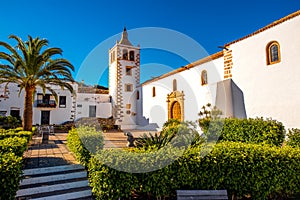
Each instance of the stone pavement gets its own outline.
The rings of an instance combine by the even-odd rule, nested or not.
[[[49,167],[62,165],[73,164],[78,164],[73,153],[69,151],[66,145],[66,141],[67,133],[56,133],[49,136],[48,144],[42,144],[42,137],[39,135],[34,135],[32,140],[29,145],[28,150],[24,154],[24,169],[29,169],[45,167]]]

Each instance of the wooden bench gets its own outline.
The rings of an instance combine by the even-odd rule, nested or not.
[[[228,200],[227,191],[228,190],[176,190],[177,196],[177,200],[211,200],[215,199],[224,200]]]

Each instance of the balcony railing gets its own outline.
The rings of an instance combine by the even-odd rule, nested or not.
[[[55,100],[37,100],[37,107],[46,107],[55,108],[56,107],[56,103]]]

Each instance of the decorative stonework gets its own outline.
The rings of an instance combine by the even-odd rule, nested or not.
[[[183,92],[177,91],[175,91],[167,95],[168,111],[168,119],[176,118],[180,120],[180,121],[184,121],[184,92],[182,91]]]
[[[134,69],[136,69],[135,76],[136,83],[137,85],[140,84],[140,54],[136,54],[135,63],[136,68]]]
[[[224,79],[228,79],[232,78],[232,69],[233,65],[232,56],[232,50],[227,50],[225,49],[223,50],[224,54]]]

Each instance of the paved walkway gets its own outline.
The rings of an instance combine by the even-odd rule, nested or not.
[[[28,149],[24,155],[24,169],[29,169],[45,167],[49,167],[62,165],[73,164],[79,164],[75,159],[74,155],[69,151],[66,145],[66,141],[67,133],[55,133],[54,135],[50,135],[48,144],[42,144],[42,137],[38,135],[34,135],[32,140],[29,145]]]

